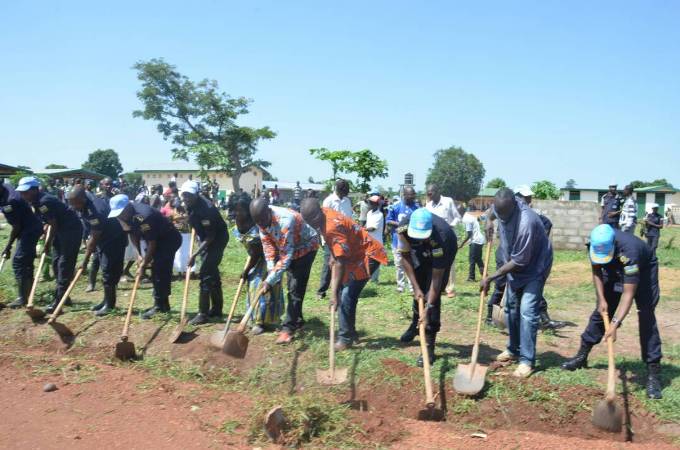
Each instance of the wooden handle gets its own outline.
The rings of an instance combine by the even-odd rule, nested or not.
[[[84,269],[81,266],[77,271],[73,279],[69,285],[66,291],[60,300],[56,308],[47,323],[51,323],[55,321],[62,309],[66,301],[70,295],[76,283],[82,274]]]
[[[424,300],[422,297],[418,297],[419,321],[419,338],[423,362],[424,379],[425,383],[426,397],[426,403],[428,407],[433,408],[435,405],[433,390],[430,372],[430,367],[429,354],[427,350],[425,331],[426,312],[424,305]]]
[[[259,299],[264,293],[264,289],[262,286],[257,292],[253,299],[251,299],[250,305],[245,314],[240,322],[238,327],[238,331],[242,333],[244,332],[248,321],[251,315],[255,308],[259,303]]]
[[[6,260],[6,258],[2,257],[0,257],[0,271],[1,273],[4,266],[4,264]]]
[[[187,266],[186,269],[184,289],[183,295],[183,299],[181,307],[180,322],[184,322],[183,321],[185,317],[189,291],[189,287],[192,267]],[[194,241],[196,232],[192,227],[189,252],[190,258],[193,253]]]
[[[45,248],[43,246],[43,251],[41,255],[37,271],[34,274],[34,278],[27,304],[27,308],[32,308],[33,306],[34,296],[37,289],[38,282],[45,262],[46,256]],[[52,228],[50,224],[47,227],[45,242],[47,242],[51,236]]]
[[[241,278],[229,312],[225,326],[224,330],[225,336],[228,330],[236,308],[242,289],[245,284],[245,279]],[[253,257],[249,256],[244,267],[243,272],[250,264]]]
[[[142,277],[143,271],[140,271],[136,277],[135,280],[129,303],[125,321],[121,337],[125,341],[127,340],[129,327],[132,314],[133,310],[133,306],[136,296],[137,291]]]
[[[616,398],[616,381],[614,347],[614,342],[611,336],[607,340],[608,362],[608,371],[606,395],[606,399],[611,402]],[[601,314],[604,324],[605,332],[609,332],[611,327],[609,318],[607,313]]]
[[[471,373],[473,373],[476,366],[479,353],[479,347],[480,339],[484,308],[486,297],[486,293],[483,289],[480,295],[480,299],[477,325],[471,360]],[[485,257],[483,275],[483,279],[486,279],[488,275],[488,268],[490,259],[491,249],[493,245],[493,240],[491,239],[488,243]]]
[[[329,338],[329,363],[331,375],[334,377],[335,369],[335,320],[336,306],[331,304],[330,313]]]

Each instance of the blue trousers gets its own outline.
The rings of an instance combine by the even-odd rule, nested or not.
[[[509,336],[507,350],[514,355],[519,356],[519,362],[534,367],[536,356],[536,339],[539,322],[539,307],[543,292],[545,280],[541,279],[535,279],[519,289],[513,289],[509,282],[507,286],[506,299],[506,311]]]
[[[34,260],[36,257],[36,246],[42,232],[41,228],[34,231],[22,231],[18,239],[18,243],[12,262],[14,273],[17,280],[32,280],[34,276]]]
[[[346,344],[350,344],[357,339],[358,335],[356,331],[356,311],[359,298],[363,289],[370,279],[370,277],[362,280],[351,280],[342,286],[340,295],[341,301],[339,312],[339,328],[338,339]],[[369,262],[369,271],[371,276],[381,265],[376,261],[371,259]]]

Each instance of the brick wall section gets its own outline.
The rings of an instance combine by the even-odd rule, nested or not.
[[[596,202],[576,201],[541,200],[534,200],[532,205],[537,211],[546,216],[553,222],[552,237],[552,242],[555,249],[559,249],[582,250],[593,228],[598,225],[600,212],[600,207]]]

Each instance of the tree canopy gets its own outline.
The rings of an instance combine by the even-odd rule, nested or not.
[[[331,164],[332,176],[326,183],[330,186],[342,174],[353,174],[357,177],[356,181],[352,184],[352,189],[364,192],[370,191],[370,182],[376,178],[384,178],[388,176],[388,166],[387,161],[382,159],[370,150],[366,149],[357,151],[343,150],[330,150],[326,148],[309,149],[310,154],[314,156],[317,160],[327,161]]]
[[[82,168],[88,170],[105,175],[115,179],[123,170],[119,157],[116,151],[112,149],[98,149],[88,155],[87,161],[83,163]]]
[[[323,161],[327,161],[331,164],[332,174],[331,180],[334,180],[338,178],[339,173],[346,172],[349,165],[352,152],[348,150],[330,150],[326,148],[315,148],[309,150],[309,153],[317,159]]]
[[[660,179],[656,179],[652,181],[643,181],[637,180],[630,182],[631,186],[635,189],[644,187],[655,186],[666,186],[673,187],[673,185],[667,181],[664,177]]]
[[[46,166],[45,165],[45,169],[67,169],[67,166],[60,164],[51,163]]]
[[[429,169],[427,179],[427,184],[433,183],[437,184],[442,193],[450,196],[459,201],[468,201],[479,193],[485,173],[483,165],[473,154],[465,152],[462,148],[453,146],[449,148],[438,150],[434,155],[434,162],[433,167]]]
[[[271,163],[255,158],[260,141],[274,138],[277,134],[268,127],[256,128],[238,125],[236,121],[240,116],[248,113],[253,100],[243,97],[234,98],[219,90],[218,82],[206,79],[195,83],[177,71],[175,66],[169,64],[162,59],[152,59],[136,63],[133,67],[137,72],[137,77],[141,83],[141,88],[136,94],[143,105],[143,109],[134,111],[133,116],[157,122],[157,128],[165,140],[170,140],[174,145],[172,152],[174,158],[188,160],[192,157],[202,170],[215,169],[225,172],[232,177],[234,190],[240,189],[240,177],[249,166],[269,167]]]
[[[560,191],[555,184],[547,180],[543,180],[532,183],[531,189],[534,193],[533,198],[538,199],[544,199],[553,200],[558,199],[560,195]]]
[[[492,179],[487,182],[485,187],[488,188],[492,188],[499,189],[507,187],[505,180],[499,177],[497,177]]]
[[[573,179],[568,179],[566,183],[566,188],[571,189],[575,188],[576,186],[576,181]]]

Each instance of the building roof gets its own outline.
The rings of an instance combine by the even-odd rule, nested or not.
[[[487,187],[480,189],[479,194],[478,192],[477,197],[494,197],[498,191],[498,188],[485,188]]]
[[[11,175],[20,171],[20,169],[16,167],[0,163],[0,174],[5,175]]]
[[[53,178],[58,178],[67,177],[88,179],[99,180],[106,177],[106,175],[97,173],[86,169],[75,169],[68,168],[64,169],[46,169],[36,170],[35,173],[42,175],[46,175]]]
[[[655,186],[650,186],[639,188],[635,188],[634,191],[640,193],[673,193],[680,192],[680,190],[668,185],[659,185]],[[571,188],[567,187],[564,187],[559,190],[564,191],[583,191],[604,192],[608,191],[608,187],[604,188],[587,188],[575,187]]]
[[[133,172],[137,173],[156,172],[175,172],[179,173],[184,172],[200,172],[201,169],[199,165],[194,162],[188,161],[178,160],[176,161],[144,164],[141,167],[135,168]],[[218,173],[223,171],[216,169],[207,169],[206,172],[214,172]],[[246,170],[256,169],[261,170],[259,167],[252,166]]]

